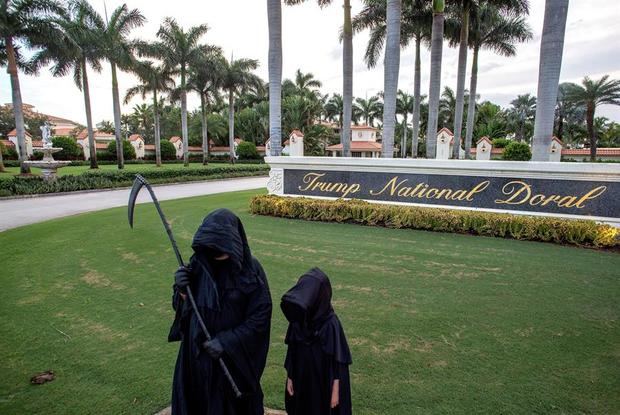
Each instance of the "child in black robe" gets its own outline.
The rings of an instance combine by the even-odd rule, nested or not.
[[[349,366],[352,362],[350,352],[342,326],[331,305],[332,289],[328,278],[319,268],[313,268],[299,278],[298,283],[282,297],[281,308],[290,324],[284,341],[288,346],[285,362],[288,377],[285,393],[285,404],[288,415],[348,415],[352,414],[349,374]]]
[[[225,209],[219,209],[209,214],[197,231],[192,242],[194,253],[187,267],[182,267],[176,272],[173,299],[176,316],[169,335],[169,341],[181,341],[174,374],[172,398],[172,415],[260,415],[264,414],[263,397],[260,381],[265,365],[269,345],[270,325],[272,306],[266,276],[259,262],[252,256],[242,223],[234,213]],[[207,342],[186,296],[186,286],[191,287],[198,308],[213,339]],[[243,396],[236,398],[218,363],[220,356],[224,361]]]

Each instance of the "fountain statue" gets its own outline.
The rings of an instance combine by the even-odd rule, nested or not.
[[[51,136],[51,126],[47,121],[45,124],[40,127],[42,135],[43,144],[42,148],[36,148],[32,151],[43,153],[43,159],[35,161],[25,161],[24,163],[32,167],[37,167],[41,169],[41,173],[44,180],[54,180],[56,177],[56,172],[58,168],[64,167],[71,163],[70,161],[55,161],[52,154],[61,151],[63,147],[53,147]]]

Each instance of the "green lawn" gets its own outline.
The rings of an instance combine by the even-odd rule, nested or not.
[[[248,202],[254,191],[163,202],[183,252],[187,258],[191,236],[204,215],[215,207],[230,207],[243,218],[253,251],[267,271],[275,304],[271,348],[263,383],[268,407],[283,407],[285,321],[278,308],[280,295],[307,269],[318,264],[330,275],[334,288],[334,306],[344,325],[353,354],[352,380],[355,414],[445,414],[620,413],[620,302],[620,254],[530,242],[330,223],[314,223],[248,215]],[[175,260],[153,205],[137,205],[135,230],[128,229],[125,208],[62,219],[0,233],[2,252],[0,304],[0,414],[44,413],[49,414],[151,414],[168,404],[173,366],[178,345],[165,342],[172,316],[169,299]],[[48,369],[55,370],[58,379],[42,386],[29,386],[30,375]]]
[[[90,170],[89,166],[66,166],[57,171],[59,176],[70,175],[77,175]],[[147,170],[158,169],[154,164],[126,164],[125,169],[129,171],[134,171],[139,172]],[[0,173],[0,179],[12,177],[14,175],[19,174],[19,167],[7,167],[5,173]],[[201,163],[190,163],[190,167],[197,168],[207,167],[211,168],[225,166],[228,164],[222,163],[211,163],[207,166],[205,166]],[[117,165],[100,165],[98,169],[102,171],[109,170],[117,170]],[[181,164],[173,163],[162,164],[162,169],[171,168],[179,168],[184,166]],[[39,168],[31,168],[32,173],[37,175],[41,172]],[[245,164],[241,163],[237,163],[236,166],[244,166]]]

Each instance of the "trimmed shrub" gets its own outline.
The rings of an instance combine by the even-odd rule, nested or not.
[[[240,159],[256,159],[260,158],[258,152],[254,143],[247,141],[243,141],[238,144],[237,150],[237,154]]]
[[[136,159],[136,155],[134,147],[130,143],[130,142],[126,140],[122,140],[123,152],[123,156],[124,160],[132,160]],[[107,150],[112,160],[117,160],[116,149],[116,141],[111,141],[108,145]]]
[[[492,139],[492,144],[494,148],[504,148],[508,146],[512,141],[505,138],[494,138],[496,139]]]
[[[79,146],[74,138],[63,136],[53,137],[52,140],[53,147],[59,147],[63,149],[63,150],[54,154],[53,157],[57,160],[74,160],[83,159],[83,155],[82,148]]]
[[[511,142],[504,150],[502,157],[504,160],[519,161],[527,161],[531,160],[532,155],[531,150],[528,144],[521,142]]]
[[[176,158],[176,150],[174,144],[167,140],[161,140],[160,142],[160,146],[161,156],[162,160],[175,160]],[[155,158],[154,154],[153,156],[153,160]]]
[[[79,175],[71,175],[61,176],[53,181],[46,182],[40,176],[26,177],[13,176],[9,179],[0,180],[0,196],[24,195],[110,188],[131,186],[135,177],[136,172],[124,170],[96,170],[94,171],[87,171]],[[142,171],[139,173],[153,184],[162,183],[173,183],[250,176],[267,175],[270,166],[264,165],[238,166],[224,165],[212,168],[187,168],[181,167],[177,168],[155,169]]]
[[[354,223],[371,226],[380,226],[392,228],[405,228],[509,238],[593,247],[614,247],[620,245],[620,230],[610,225],[604,225],[588,220],[575,220],[544,217],[433,208],[379,204],[356,200],[324,200],[304,198],[292,198],[269,195],[262,195],[253,197],[250,204],[250,211],[255,214],[315,221]]]
[[[14,147],[10,147],[6,146],[2,143],[0,143],[0,151],[2,151],[2,155],[4,160],[5,161],[5,166],[9,166],[6,162],[9,160],[18,160],[18,155],[17,151]]]

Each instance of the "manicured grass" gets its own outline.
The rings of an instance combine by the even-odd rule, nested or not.
[[[170,163],[164,164],[158,168],[153,164],[125,164],[125,170],[130,171],[142,172],[143,170],[179,168],[184,166],[181,164]],[[70,175],[76,175],[90,170],[89,166],[66,166],[57,171],[59,176]],[[0,173],[0,179],[9,178],[14,175],[19,174],[19,167],[7,167],[5,173]],[[209,163],[207,167],[200,163],[190,163],[190,167],[197,168],[209,167],[209,168],[225,166],[229,164],[223,163]],[[118,170],[117,166],[108,164],[99,166],[99,171]],[[42,171],[38,168],[32,168],[31,170],[33,174],[39,175]],[[248,164],[238,163],[235,166],[243,166]]]
[[[590,413],[620,413],[620,304],[620,254],[502,239],[302,221],[248,215],[248,202],[254,191],[163,202],[185,257],[189,255],[190,238],[204,215],[216,207],[230,207],[242,217],[255,255],[266,269],[274,302],[272,344],[263,382],[268,407],[283,407],[285,322],[279,310],[279,298],[304,270],[319,265],[330,275],[334,288],[334,306],[344,325],[353,354],[352,379],[355,414]],[[165,343],[172,316],[170,296],[175,260],[153,205],[137,205],[135,230],[128,229],[125,208],[62,219],[0,233],[3,258],[0,276],[0,351],[0,413],[88,414],[101,413],[151,414],[169,403],[171,378],[178,345]],[[57,380],[41,386],[28,385],[31,374],[48,369],[56,371]]]

